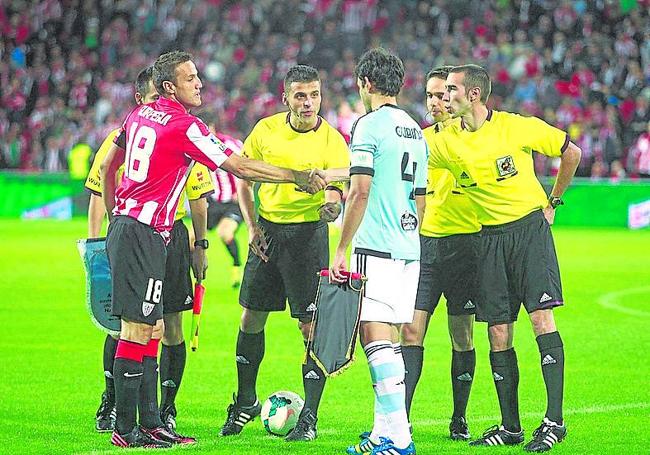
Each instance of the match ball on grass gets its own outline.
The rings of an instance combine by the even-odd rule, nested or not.
[[[289,432],[295,428],[299,416],[304,405],[304,401],[298,394],[288,391],[279,391],[272,394],[264,403],[261,410],[261,420],[266,430],[271,434],[277,436],[286,436]]]

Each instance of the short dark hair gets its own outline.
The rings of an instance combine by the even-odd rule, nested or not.
[[[176,79],[175,71],[177,66],[188,61],[192,60],[192,55],[187,52],[178,50],[166,53],[159,56],[154,63],[153,68],[153,78],[154,86],[160,95],[166,94],[163,85],[163,81],[170,81],[175,83]]]
[[[360,58],[355,68],[355,76],[363,82],[366,77],[377,88],[382,95],[391,96],[397,96],[403,85],[405,72],[403,63],[398,56],[383,48],[379,47],[365,52]]]
[[[445,80],[450,72],[454,67],[450,65],[446,65],[444,66],[437,67],[428,71],[426,75],[426,81],[432,78],[436,78]]]
[[[292,82],[301,82],[305,83],[309,82],[318,81],[320,82],[320,76],[317,69],[311,66],[299,64],[292,67],[288,70],[286,75],[284,79],[284,90],[287,91]]]
[[[153,66],[150,66],[142,70],[141,70],[137,76],[135,83],[135,89],[137,93],[140,93],[144,97],[148,90],[148,84],[152,81],[153,77]]]
[[[491,93],[491,81],[488,73],[483,67],[473,64],[467,64],[454,67],[450,70],[450,73],[463,73],[465,77],[464,82],[466,90],[476,87],[480,88],[481,92],[481,97],[480,99],[483,104],[487,103],[489,97]]]

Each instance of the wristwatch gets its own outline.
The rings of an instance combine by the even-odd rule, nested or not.
[[[194,247],[199,247],[205,250],[207,250],[209,246],[209,243],[207,239],[204,239],[200,240],[195,240],[194,245]]]
[[[562,205],[564,205],[564,201],[559,197],[551,196],[549,196],[548,201],[549,201],[549,205],[554,209],[559,206]]]

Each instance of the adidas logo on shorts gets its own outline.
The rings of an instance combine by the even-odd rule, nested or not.
[[[504,379],[503,376],[502,376],[496,372],[493,372],[493,375],[494,381],[500,381]]]
[[[167,380],[165,380],[162,384],[163,387],[174,388],[178,387],[177,386],[173,380],[169,379]]]
[[[316,311],[317,307],[315,303],[316,302],[312,302],[306,309],[305,311],[310,312],[312,312]]]
[[[551,355],[547,354],[542,360],[542,365],[548,365],[557,363],[557,362]]]
[[[472,376],[467,372],[466,372],[461,375],[459,375],[456,379],[459,381],[467,382],[471,382],[472,380]]]
[[[552,300],[552,297],[545,292],[544,292],[539,301],[539,303],[544,303],[548,301]]]
[[[463,308],[466,309],[473,309],[475,308],[475,304],[470,300],[468,300],[464,306]]]

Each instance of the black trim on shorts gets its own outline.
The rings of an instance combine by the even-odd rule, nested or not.
[[[95,190],[91,189],[87,187],[84,187],[88,192],[92,194],[97,196],[102,197],[102,193]]]
[[[358,247],[354,249],[354,254],[363,254],[365,255],[377,257],[385,259],[392,259],[392,257],[391,253],[378,251],[370,249],[362,248]]]
[[[426,187],[424,188],[415,188],[414,193],[417,196],[424,196],[427,194],[427,190]]]
[[[360,166],[355,166],[350,168],[349,174],[350,176],[359,174],[364,175],[374,176],[375,172],[373,168],[366,167]]]

